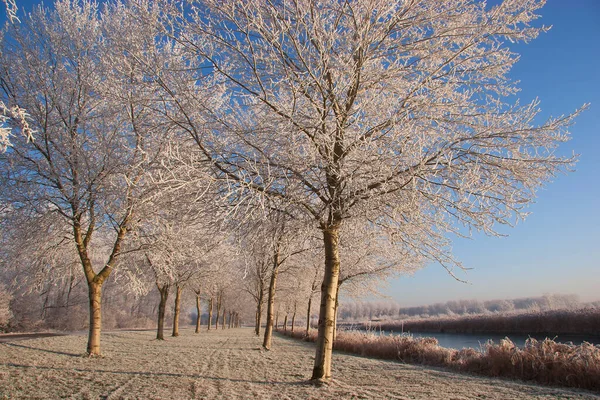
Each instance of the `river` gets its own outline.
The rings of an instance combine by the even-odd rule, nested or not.
[[[412,333],[412,337],[433,337],[437,339],[440,346],[453,349],[472,348],[479,349],[489,340],[493,340],[495,344],[507,337],[519,347],[524,346],[526,340],[530,337],[543,341],[546,337],[545,335],[533,335],[507,334],[464,334],[442,333]],[[596,345],[600,345],[600,336],[574,335],[560,334],[562,335],[548,336],[557,342],[564,343],[571,343],[578,345],[585,341]],[[373,333],[387,335],[391,334],[398,335],[400,333],[385,331],[377,332],[373,331]]]

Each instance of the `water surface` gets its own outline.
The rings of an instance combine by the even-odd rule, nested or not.
[[[526,340],[530,337],[540,341],[548,337],[560,343],[571,343],[577,345],[581,344],[585,341],[596,345],[600,345],[600,336],[576,335],[570,335],[564,334],[552,336],[544,335],[498,334],[468,334],[446,333],[404,333],[404,335],[411,335],[414,337],[433,337],[437,339],[440,346],[454,349],[471,348],[480,349],[488,340],[492,340],[494,343],[498,343],[507,337],[519,347],[523,347]],[[400,335],[400,333],[387,331],[375,332],[373,333],[385,335]]]

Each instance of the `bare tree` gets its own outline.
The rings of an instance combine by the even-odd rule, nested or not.
[[[153,262],[147,252],[145,255],[149,266],[153,273],[155,278],[155,284],[160,296],[160,299],[158,309],[157,332],[156,340],[164,340],[164,328],[166,312],[166,307],[169,293],[172,283],[170,275],[165,269],[168,264],[160,262]]]
[[[269,273],[270,277],[268,291],[266,323],[263,344],[264,349],[270,350],[272,341],[272,336],[275,314],[275,300],[277,288],[277,282],[282,266],[292,258],[307,251],[310,245],[310,236],[308,236],[300,221],[293,220],[289,214],[275,211],[268,215],[260,227],[267,238],[265,242],[267,249],[266,253],[271,255],[271,267]],[[275,323],[275,329],[277,329],[277,323]],[[278,305],[277,310],[281,309]]]
[[[271,264],[271,254],[268,248],[264,242],[268,237],[265,235],[253,234],[253,230],[241,228],[239,232],[241,237],[238,241],[244,261],[243,288],[252,298],[255,304],[255,320],[254,332],[256,336],[260,336],[260,329],[262,321],[262,313],[266,300],[265,296],[269,283]],[[248,223],[248,227],[252,226]]]
[[[117,264],[124,238],[133,226],[136,206],[147,194],[143,187],[145,172],[151,168],[153,158],[160,147],[158,139],[164,132],[147,104],[153,97],[152,88],[137,83],[144,82],[144,70],[123,51],[123,27],[113,24],[116,12],[106,12],[102,18],[95,2],[56,1],[53,10],[39,7],[17,26],[10,26],[2,42],[0,66],[3,72],[0,93],[5,104],[13,104],[29,111],[29,126],[36,132],[36,140],[28,141],[26,135],[14,135],[12,146],[1,156],[3,201],[19,205],[14,211],[33,216],[52,213],[62,216],[71,229],[71,243],[76,249],[88,286],[90,318],[87,351],[90,355],[100,355],[101,303],[102,286]],[[105,238],[112,237],[100,267],[95,268],[92,252],[95,247],[93,238],[98,231]],[[139,43],[138,49],[155,43]]]
[[[544,1],[505,1],[491,8],[483,2],[458,0],[398,1],[376,0],[266,3],[260,0],[238,1],[205,0],[193,3],[178,20],[183,25],[169,32],[200,64],[226,84],[232,99],[217,110],[223,121],[237,113],[251,112],[245,119],[227,120],[219,136],[187,126],[218,174],[245,193],[252,190],[260,197],[269,196],[293,205],[313,218],[322,232],[325,251],[325,267],[313,381],[327,381],[331,376],[331,355],[335,302],[340,269],[340,227],[357,219],[387,231],[387,238],[445,266],[450,271],[456,264],[449,253],[445,232],[462,233],[463,226],[495,235],[495,227],[522,217],[536,190],[558,172],[565,170],[575,160],[554,155],[555,146],[568,139],[566,130],[575,115],[551,119],[538,126],[532,123],[538,112],[538,100],[526,105],[509,103],[519,88],[506,75],[518,58],[503,42],[530,41],[547,28],[531,27]]]

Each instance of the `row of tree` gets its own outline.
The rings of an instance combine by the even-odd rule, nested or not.
[[[295,266],[307,280],[307,305],[320,284],[319,328],[312,380],[325,382],[331,378],[331,355],[340,286],[365,283],[360,277],[413,271],[428,261],[438,262],[451,273],[460,265],[451,255],[447,232],[467,236],[472,228],[494,236],[497,224],[510,224],[522,217],[537,188],[575,161],[555,155],[556,145],[568,139],[567,129],[576,113],[534,125],[539,103],[513,103],[519,87],[506,75],[518,58],[504,42],[529,41],[546,29],[531,26],[543,0],[505,1],[492,7],[470,0],[243,1],[193,0],[184,6],[174,0],[115,0],[99,4],[90,1],[57,0],[50,9],[40,5],[18,23],[10,21],[2,31],[0,53],[0,95],[5,123],[12,129],[11,144],[0,157],[0,207],[3,268],[23,269],[31,279],[52,274],[68,280],[77,259],[87,286],[89,309],[88,354],[100,354],[102,289],[110,275],[136,293],[152,282],[166,299],[167,288],[174,288],[176,299],[185,286],[201,294],[204,276],[214,271],[222,288],[231,287],[231,281],[241,281],[256,300],[256,321],[260,321],[261,303],[267,302],[265,346],[269,347],[279,274]],[[244,264],[242,276],[234,265]]]

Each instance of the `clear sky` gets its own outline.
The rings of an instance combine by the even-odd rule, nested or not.
[[[579,294],[582,300],[600,300],[600,0],[549,0],[541,12],[541,23],[552,26],[551,30],[529,44],[513,46],[522,56],[510,75],[521,82],[519,97],[524,104],[539,96],[543,118],[569,113],[585,103],[591,103],[590,108],[579,117],[571,129],[572,139],[560,151],[565,154],[575,153],[581,155],[575,172],[559,177],[539,192],[536,201],[529,210],[532,214],[515,228],[502,230],[510,237],[492,238],[477,234],[472,240],[456,239],[454,243],[454,253],[465,266],[474,269],[459,275],[470,284],[457,283],[440,265],[430,265],[411,276],[393,280],[383,292],[406,306],[473,298],[486,299],[538,296],[547,293]]]
[[[406,306],[460,299],[478,298],[483,299],[537,296],[546,293],[579,294],[582,300],[600,300],[600,0],[550,0],[541,11],[541,23],[554,26],[550,31],[529,44],[512,46],[522,57],[511,73],[512,77],[521,81],[519,98],[524,103],[540,97],[543,118],[572,112],[585,103],[591,103],[591,107],[579,117],[571,130],[573,139],[560,150],[565,154],[581,154],[574,173],[559,177],[538,193],[537,201],[529,210],[532,214],[515,228],[503,230],[510,236],[503,238],[493,238],[477,235],[471,240],[455,239],[454,253],[465,266],[473,269],[461,277],[468,280],[469,284],[457,282],[439,265],[431,265],[409,277],[402,277],[392,281],[382,292]],[[29,10],[38,1],[16,0],[21,9]],[[5,10],[0,6],[0,24],[5,21]]]

